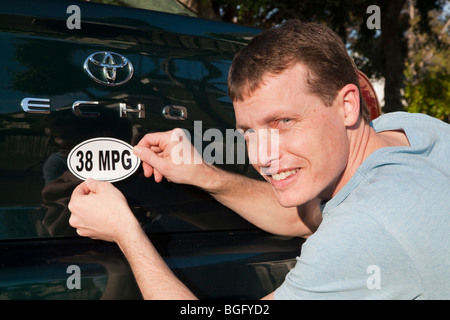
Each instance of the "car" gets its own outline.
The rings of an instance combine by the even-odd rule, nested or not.
[[[67,207],[72,191],[85,177],[77,172],[95,169],[104,171],[114,167],[131,167],[127,146],[133,146],[147,133],[181,128],[200,142],[194,145],[201,151],[214,149],[215,165],[254,179],[261,179],[248,161],[220,161],[229,148],[229,143],[205,138],[205,132],[212,129],[225,135],[235,127],[233,107],[227,95],[227,73],[234,55],[260,30],[187,15],[184,9],[176,14],[139,8],[124,7],[81,1],[50,1],[17,0],[0,4],[0,37],[2,65],[0,69],[0,299],[138,299],[142,297],[127,261],[116,244],[82,237],[68,223],[70,212]],[[303,239],[273,235],[260,230],[198,188],[145,178],[140,165],[133,165],[133,169],[112,182],[124,195],[145,232],[174,273],[201,299],[257,299],[269,293],[281,284],[300,252]],[[112,141],[112,147],[98,152],[95,162],[90,143],[102,141]],[[246,147],[237,137],[231,145],[238,150]],[[123,141],[124,149],[114,149]]]

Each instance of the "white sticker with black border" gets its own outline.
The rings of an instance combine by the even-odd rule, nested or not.
[[[88,178],[92,178],[103,181],[115,182],[126,179],[134,173],[139,167],[141,160],[132,153],[132,146],[121,140],[108,137],[100,137],[87,140],[82,142],[73,148],[69,154],[67,161],[68,168],[75,176],[83,180]]]

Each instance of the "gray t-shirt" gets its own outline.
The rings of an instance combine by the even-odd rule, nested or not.
[[[366,159],[349,182],[329,201],[322,208],[323,220],[318,229],[303,245],[295,267],[290,271],[281,287],[275,291],[275,299],[450,299],[450,125],[428,116],[400,112],[383,115],[371,123],[376,132],[403,129],[412,147],[388,147],[377,150]]]

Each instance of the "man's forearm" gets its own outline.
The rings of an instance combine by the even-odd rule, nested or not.
[[[219,202],[231,209],[256,226],[268,232],[281,235],[297,236],[301,236],[305,237],[309,235],[315,230],[315,226],[311,225],[307,226],[301,219],[298,207],[286,208],[280,205],[270,184],[264,181],[259,181],[237,174],[225,171],[213,166],[209,166],[208,170],[209,172],[203,176],[208,177],[200,187],[207,191]]]
[[[120,233],[122,234],[117,243],[127,259],[131,267],[144,299],[159,300],[185,300],[196,299],[195,295],[174,275],[145,234],[137,222],[136,224],[124,227],[128,229]]]

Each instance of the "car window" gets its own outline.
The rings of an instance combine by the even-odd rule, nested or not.
[[[174,0],[86,0],[84,1],[93,2],[107,4],[112,5],[123,6],[142,9],[151,10],[169,13],[183,15],[192,16],[196,16],[196,14],[180,1]]]

